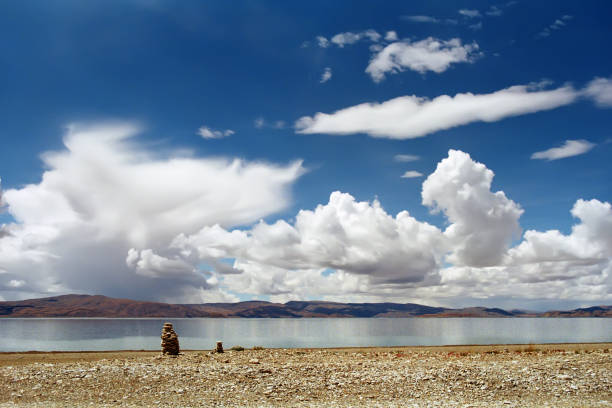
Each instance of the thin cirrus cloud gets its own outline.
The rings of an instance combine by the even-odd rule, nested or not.
[[[474,18],[481,17],[481,13],[477,10],[473,9],[461,9],[457,12],[460,14],[465,17],[470,18]]]
[[[401,20],[413,23],[427,23],[436,24],[457,25],[459,20],[452,18],[445,18],[443,19],[432,16],[426,15],[403,15],[399,17]]]
[[[573,19],[573,15],[564,15],[554,21],[553,23],[546,27],[536,35],[536,38],[545,38],[551,36],[553,32],[561,29],[567,26],[568,22]]]
[[[474,122],[494,122],[508,117],[548,110],[573,103],[581,94],[569,85],[550,90],[544,90],[524,85],[517,85],[487,94],[464,93],[453,96],[444,95],[431,99],[414,95],[398,97],[381,103],[365,103],[342,109],[330,114],[319,112],[312,116],[304,116],[296,121],[295,128],[297,133],[312,134],[321,133],[341,135],[364,133],[376,138],[405,139],[419,138],[434,132]]]
[[[411,162],[419,160],[421,158],[417,155],[407,154],[398,154],[394,156],[394,160],[397,162]]]
[[[229,129],[223,130],[215,130],[210,128],[206,126],[203,126],[198,129],[198,135],[205,139],[218,139],[231,136],[235,133],[234,131]]]
[[[566,140],[564,144],[559,147],[555,147],[542,151],[533,153],[530,159],[535,159],[556,160],[575,156],[585,154],[595,147],[595,144],[585,140]]]

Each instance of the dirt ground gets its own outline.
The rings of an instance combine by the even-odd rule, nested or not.
[[[273,349],[234,351],[219,354],[208,351],[185,351],[177,357],[161,356],[159,351],[116,351],[110,352],[0,353],[0,407],[146,406],[189,407],[211,406],[222,407],[431,407],[612,407],[612,343],[566,344],[318,349]]]

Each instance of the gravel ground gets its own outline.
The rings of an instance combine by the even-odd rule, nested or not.
[[[0,360],[0,407],[24,406],[37,407],[112,406],[219,407],[361,407],[612,407],[612,344],[602,344],[582,347],[546,346],[520,346],[429,348],[320,349],[305,350],[291,349],[247,350],[213,354],[208,351],[190,351],[173,358],[149,352],[84,355],[66,353],[58,354],[4,354]]]

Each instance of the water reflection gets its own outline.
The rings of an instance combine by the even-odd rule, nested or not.
[[[228,348],[233,345],[275,347],[326,347],[415,345],[544,343],[612,341],[612,319],[584,318],[563,319],[559,318],[430,318],[401,318],[251,319],[72,319],[54,318],[50,319],[0,319],[0,330],[3,334],[0,346],[0,351],[53,350],[99,350],[140,349],[155,350],[159,348],[161,327],[166,320],[172,322],[180,338],[181,347],[185,349],[212,349],[216,340],[222,340]]]

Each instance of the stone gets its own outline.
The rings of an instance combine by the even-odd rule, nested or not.
[[[215,352],[218,353],[224,353],[223,345],[221,341],[217,341],[216,343],[216,347]]]
[[[173,355],[178,355],[180,350],[179,345],[178,337],[171,323],[164,323],[161,335],[161,348],[162,354]]]

